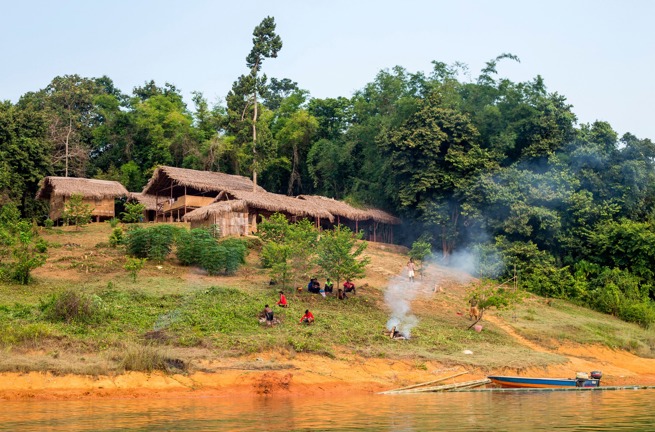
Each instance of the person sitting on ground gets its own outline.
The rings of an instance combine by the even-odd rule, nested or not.
[[[272,309],[270,308],[268,304],[266,304],[264,310],[264,314],[267,326],[271,326],[273,325],[274,317],[274,313]]]
[[[351,279],[347,279],[347,281],[343,283],[345,293],[352,292],[354,296],[356,293],[355,285],[349,280]]]
[[[326,282],[324,286],[324,289],[326,293],[333,293],[333,282],[329,279],[331,278],[327,278]]]
[[[340,286],[338,289],[337,297],[339,300],[343,300],[347,299],[347,296],[343,289]]]
[[[308,290],[310,293],[314,293],[318,294],[321,291],[320,284],[315,277],[310,280],[310,282],[308,285]]]
[[[288,303],[283,291],[279,291],[280,297],[279,301],[276,304],[280,307],[284,307],[284,308],[288,307]]]
[[[305,313],[301,318],[299,322],[301,323],[308,324],[312,324],[314,321],[314,317],[312,313],[307,309],[305,312]]]

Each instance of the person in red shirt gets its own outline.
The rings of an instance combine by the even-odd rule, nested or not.
[[[349,280],[351,279],[347,279],[347,280],[343,285],[345,294],[346,293],[352,292],[354,296],[356,293],[355,285]]]
[[[303,316],[300,320],[300,323],[303,323],[310,324],[314,322],[314,317],[312,313],[308,310],[306,310],[304,315]]]
[[[284,291],[279,291],[280,297],[279,301],[276,304],[281,307],[288,307],[287,299],[286,298],[283,292]]]

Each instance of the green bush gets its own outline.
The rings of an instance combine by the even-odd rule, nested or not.
[[[125,205],[125,212],[121,212],[121,218],[123,222],[128,223],[134,223],[139,222],[143,220],[143,214],[145,210],[145,205],[140,203],[136,203],[127,202]]]
[[[102,301],[99,297],[72,290],[68,290],[58,294],[54,294],[44,301],[40,301],[40,308],[44,315],[48,320],[56,322],[61,321],[68,323],[89,323],[99,318],[102,308]]]
[[[157,261],[163,261],[170,253],[176,238],[180,232],[180,228],[164,224],[159,224],[154,226],[146,228],[140,227],[133,227],[128,230],[125,240],[126,248],[129,255],[140,258],[146,258]]]
[[[114,217],[107,221],[109,224],[111,228],[116,228],[118,225],[120,221],[116,218]]]
[[[639,325],[644,328],[650,328],[653,323],[655,323],[655,308],[651,302],[645,301],[643,302],[626,302],[621,308],[619,312],[619,317],[624,321],[637,323]]]
[[[203,245],[206,244],[216,243],[215,240],[207,230],[201,229],[193,229],[190,231],[185,231],[181,232],[177,239],[176,246],[176,256],[182,265],[199,265],[201,252]]]
[[[211,275],[216,275],[221,273],[232,274],[245,262],[245,257],[248,251],[245,242],[239,239],[225,239],[219,243],[214,239],[209,231],[202,229],[194,229],[189,232],[182,232],[178,238],[176,246],[176,253],[178,259],[182,265],[196,265],[206,270]]]
[[[109,238],[109,246],[113,248],[115,248],[119,245],[123,244],[125,239],[124,234],[122,228],[117,227],[115,228],[114,228]]]
[[[50,229],[53,228],[54,225],[54,221],[51,219],[49,218],[44,221],[44,225],[46,229]]]

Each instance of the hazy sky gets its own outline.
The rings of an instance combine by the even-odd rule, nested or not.
[[[60,1],[0,0],[0,98],[15,101],[25,92],[43,89],[56,75],[75,74],[90,77],[108,75],[123,92],[130,93],[134,87],[152,79],[161,85],[169,81],[181,89],[190,104],[190,91],[201,91],[212,101],[224,98],[237,76],[247,72],[245,58],[252,47],[252,29],[267,15],[274,16],[284,45],[277,59],[266,59],[262,69],[269,77],[290,78],[317,98],[347,96],[372,81],[379,70],[401,65],[411,72],[429,72],[433,60],[451,63],[458,61],[468,64],[474,78],[487,60],[507,51],[520,57],[520,64],[505,60],[499,67],[500,75],[520,82],[542,74],[549,89],[567,97],[580,121],[608,120],[618,133],[630,132],[641,138],[655,139],[652,105],[655,98],[655,1],[498,1],[389,1],[385,0],[289,1],[172,1],[166,0]]]

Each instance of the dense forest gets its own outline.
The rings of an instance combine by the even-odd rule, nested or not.
[[[488,62],[474,79],[464,65],[433,61],[430,73],[410,72],[399,66],[379,72],[372,81],[349,97],[314,98],[290,78],[269,78],[261,71],[264,58],[274,62],[282,46],[271,18],[255,29],[253,51],[248,55],[243,75],[238,77],[222,103],[210,103],[201,92],[193,92],[193,107],[189,107],[174,84],[149,81],[127,94],[115,87],[110,77],[88,78],[75,75],[57,76],[43,89],[24,94],[17,102],[0,102],[0,205],[15,203],[24,217],[42,222],[48,216],[43,204],[34,199],[40,180],[47,174],[118,180],[131,191],[140,191],[158,164],[252,176],[256,171],[259,185],[272,192],[287,194],[318,194],[390,210],[404,219],[401,237],[407,245],[420,237],[432,243],[442,262],[456,261],[465,253],[474,260],[478,275],[503,278],[517,269],[522,285],[541,295],[570,299],[644,325],[655,322],[655,144],[627,133],[620,137],[606,121],[580,125],[564,96],[548,90],[542,76],[523,83],[500,78],[496,70],[500,61],[519,61],[515,56],[506,53]]]

